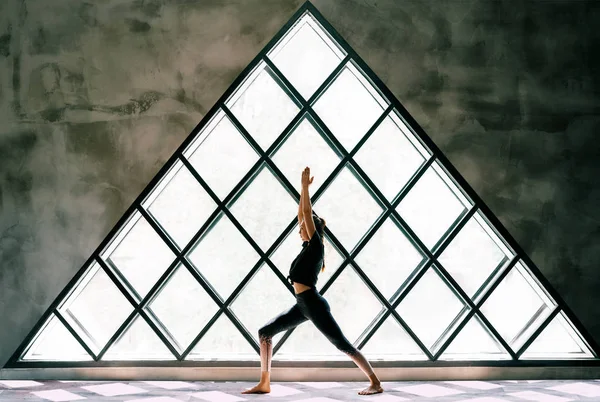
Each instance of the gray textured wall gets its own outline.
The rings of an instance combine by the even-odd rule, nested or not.
[[[0,2],[0,280],[0,368],[137,195],[238,74],[296,10],[302,1],[227,1],[107,0],[102,2],[74,0],[7,0]],[[483,198],[596,338],[600,340],[600,298],[597,266],[600,260],[600,165],[598,161],[599,62],[594,50],[599,38],[600,7],[597,2],[440,1],[436,0],[324,0],[313,2],[383,80]]]

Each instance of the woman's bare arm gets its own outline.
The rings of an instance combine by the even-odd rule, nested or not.
[[[303,173],[302,187],[303,199],[301,196],[301,201],[302,211],[304,215],[304,222],[307,233],[311,239],[316,229],[312,214],[312,207],[308,188],[313,179],[309,180],[310,174],[310,169],[307,167]]]
[[[298,211],[298,221],[299,225],[301,223],[304,216],[302,208],[304,195],[304,190],[302,189],[301,191],[299,204]]]

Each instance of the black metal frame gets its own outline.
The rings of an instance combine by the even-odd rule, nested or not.
[[[229,210],[244,190],[264,167],[270,170],[294,199],[299,201],[299,193],[270,159],[305,115],[340,158],[338,165],[311,198],[314,204],[344,168],[348,168],[384,211],[352,250],[347,250],[327,227],[325,235],[345,260],[321,289],[324,294],[347,266],[351,266],[382,305],[382,309],[359,338],[356,347],[362,348],[391,314],[421,349],[430,361],[374,362],[376,367],[527,366],[599,366],[597,344],[535,265],[470,186],[385,85],[308,0],[290,19],[241,73],[136,199],[86,262],[58,296],[11,357],[4,368],[63,367],[179,366],[215,366],[214,362],[185,360],[197,343],[223,313],[227,316],[259,354],[259,345],[229,307],[254,275],[266,263],[293,295],[293,289],[269,258],[296,225],[296,215],[265,253],[260,248]],[[304,99],[266,55],[302,16],[308,11],[347,55],[308,100]],[[494,290],[520,260],[529,269],[533,277],[555,302],[556,306],[519,350],[512,350],[479,309]],[[312,109],[313,105],[348,63],[353,63],[388,103],[387,108],[352,150],[346,150]],[[412,133],[431,154],[390,203],[353,158],[357,152],[386,117],[394,111]],[[184,152],[195,138],[221,109],[260,157],[224,199],[220,200],[186,158]],[[133,306],[133,310],[97,355],[85,342],[60,311],[60,307],[96,261]],[[142,205],[160,181],[176,163],[183,163],[218,206],[182,250]],[[418,180],[434,163],[438,164],[473,205],[465,209],[430,252],[395,209]],[[262,61],[266,64],[265,69],[299,107],[298,113],[268,149],[263,151],[226,105],[228,99]],[[492,229],[516,255],[510,260],[504,259],[471,299],[437,259],[471,217],[479,210],[490,223]],[[177,257],[142,299],[109,259],[105,261],[101,256],[106,247],[135,213],[140,213]],[[222,216],[227,216],[258,254],[260,258],[225,301],[186,257],[197,241],[208,232]],[[177,269],[187,269],[217,304],[218,310],[187,348],[178,344],[147,307]],[[390,300],[386,299],[354,259],[379,228],[389,217],[425,257]],[[430,268],[463,303],[463,308],[453,323],[438,339],[431,350],[424,345],[395,309]],[[560,312],[564,313],[593,354],[595,359],[551,360],[518,360],[523,352]],[[138,316],[146,321],[175,357],[172,361],[101,361],[108,349]],[[53,313],[92,357],[93,361],[72,362],[58,361],[24,361],[20,360]],[[510,356],[509,360],[487,361],[448,361],[437,360],[468,321],[476,315],[485,328]],[[323,362],[276,362],[282,366],[323,366]],[[257,362],[235,361],[218,363],[223,366],[256,366]],[[274,348],[275,354],[292,332],[291,328]],[[326,362],[326,367],[335,367],[337,363]]]

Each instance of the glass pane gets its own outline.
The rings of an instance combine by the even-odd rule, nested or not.
[[[290,336],[274,356],[273,360],[319,361],[324,360],[338,360],[343,361],[348,360],[348,356],[336,348],[315,326],[311,321],[307,321],[297,326]]]
[[[353,268],[348,265],[335,280],[331,286],[324,295],[330,306],[331,312],[346,337],[349,341],[354,343],[365,330],[383,308],[383,306],[358,275]]]
[[[259,361],[260,357],[252,347],[248,341],[233,324],[225,314],[221,314],[217,320],[195,346],[185,360],[209,360],[213,361],[228,360],[255,360]]]
[[[503,260],[512,258],[512,254],[507,256],[498,245],[488,234],[489,226],[486,231],[481,225],[486,225],[478,211],[465,225],[440,256],[439,261],[469,296],[473,296],[495,269]]]
[[[555,305],[535,281],[520,261],[507,275],[481,307],[481,311],[513,350],[519,349],[541,323],[551,312]]]
[[[194,168],[207,183],[222,201],[258,160],[258,155],[223,112],[219,111],[184,153]]]
[[[292,262],[302,249],[302,241],[299,235],[299,227],[297,223],[293,230],[276,250],[270,258],[273,263],[277,267],[284,277],[288,277],[290,268]],[[330,278],[343,262],[343,258],[326,237],[324,241],[324,252],[325,270],[319,272],[317,280],[317,289],[321,290],[324,285],[328,282]]]
[[[305,99],[309,99],[314,92],[342,60],[345,55],[310,15],[305,14],[268,55],[273,62]]]
[[[450,344],[440,357],[441,360],[488,360],[511,359],[510,355],[505,351],[501,345],[484,327],[484,326],[477,316],[473,316],[456,337]]]
[[[398,306],[396,310],[408,325],[425,345],[431,350],[434,345],[463,309],[463,303],[454,294],[442,280],[434,270],[430,268],[420,279]]]
[[[180,249],[183,249],[218,206],[192,175],[182,162],[177,162],[174,166],[161,181],[143,205],[176,243]]]
[[[348,63],[334,81],[314,105],[314,109],[323,121],[349,153],[373,125],[387,107],[387,103],[364,77],[352,63]]]
[[[78,334],[97,355],[132,311],[133,307],[108,276],[98,263],[94,263],[61,308],[59,310],[69,323],[78,333]]]
[[[262,168],[259,174],[253,180],[230,209],[233,214],[258,245],[265,251],[269,248],[286,227],[297,214],[298,204],[275,177],[268,168]]]
[[[188,257],[194,266],[218,293],[223,301],[227,299],[259,259],[259,255],[243,236],[226,215],[222,214],[217,219],[217,223],[205,234],[200,238],[198,242],[192,249]],[[232,253],[227,250],[236,250]]]
[[[361,268],[384,296],[389,300],[402,285],[424,258],[392,220],[388,218],[369,241],[356,257],[356,261]]]
[[[173,261],[175,256],[169,248],[139,212],[135,212],[132,217],[109,246],[102,256],[105,260],[109,260],[123,275],[142,299]]]
[[[295,304],[295,298],[280,280],[267,265],[263,264],[232,304],[230,308],[256,341],[258,344],[258,329],[264,325],[281,312],[290,308]],[[280,332],[279,337],[283,336],[283,332]],[[274,337],[274,345],[276,342],[277,337]]]
[[[367,342],[361,350],[368,360],[427,360],[427,357],[415,342],[396,320],[391,314],[376,332]]]
[[[266,150],[281,133],[299,111],[298,107],[266,70],[264,62],[261,62],[254,72],[248,77],[237,91],[226,103],[236,117],[263,150]]]
[[[21,360],[27,361],[38,360],[63,361],[86,361],[93,360],[92,358],[81,345],[64,326],[53,313],[42,327],[32,345]]]
[[[428,155],[420,153],[413,144],[416,139],[394,112],[387,116],[356,154],[355,159],[378,188],[391,202],[397,194],[425,161]],[[412,143],[408,138],[412,137]]]
[[[102,360],[175,360],[175,358],[166,346],[142,317],[138,315],[132,323],[107,351]]]
[[[579,335],[566,317],[561,311],[531,344],[525,352],[521,355],[521,359],[561,359],[584,358],[593,358],[592,354]]]
[[[333,181],[320,198],[315,202],[315,211],[326,220],[327,226],[349,252],[355,247],[358,242],[381,214],[382,208],[360,183],[346,166]]]
[[[185,267],[180,265],[151,303],[149,307],[173,337],[180,345],[181,354],[190,343],[218,310],[218,306],[199,283]]]
[[[316,130],[312,124],[308,119],[304,118],[301,122],[278,150],[272,159],[277,166],[294,187],[301,191],[301,173],[307,165],[311,170],[311,176],[314,176],[313,184],[309,187],[312,193],[316,192],[340,161],[339,157]]]
[[[466,208],[456,195],[439,175],[431,166],[402,200],[397,208],[398,212],[425,245],[431,249],[438,241]]]

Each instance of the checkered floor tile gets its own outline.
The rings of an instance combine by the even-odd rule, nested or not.
[[[368,401],[378,402],[428,401],[433,402],[501,402],[535,401],[550,402],[587,401],[600,401],[600,384],[597,380],[581,381],[441,381],[436,382],[398,381],[382,382],[383,393],[366,397],[357,393],[368,386],[368,382],[271,382],[271,394],[256,395],[240,394],[243,390],[253,387],[258,382],[234,381],[61,381],[0,380],[0,401],[91,401],[95,402],[110,401],[133,402],[236,402],[240,401],[327,402]]]

